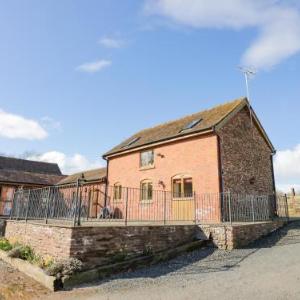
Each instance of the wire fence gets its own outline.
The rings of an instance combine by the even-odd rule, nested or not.
[[[168,191],[131,188],[116,186],[112,187],[101,184],[81,184],[75,184],[28,190],[16,190],[9,213],[11,219],[22,220],[40,220],[46,223],[51,222],[71,222],[75,225],[81,225],[88,222],[115,222],[125,224],[136,222],[140,223],[145,222],[168,224],[174,222],[191,222],[199,224],[227,222],[256,222],[272,220],[276,218],[288,218],[287,200],[285,196],[263,195],[248,195],[225,193],[209,193],[201,194],[195,193],[180,195]]]

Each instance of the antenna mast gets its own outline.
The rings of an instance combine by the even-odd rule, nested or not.
[[[250,113],[251,126],[253,125],[252,114],[250,95],[249,83],[249,79],[254,77],[255,76],[257,72],[254,70],[249,68],[243,67],[239,67],[239,70],[243,73],[245,78],[246,88],[247,97],[249,104],[248,106]]]

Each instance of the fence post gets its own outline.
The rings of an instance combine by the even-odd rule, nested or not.
[[[194,222],[196,225],[197,221],[197,211],[196,202],[197,204],[196,199],[196,194],[194,190],[193,194],[194,202]]]
[[[51,189],[51,187],[49,187],[48,190],[46,203],[46,207],[45,220],[46,225],[48,222],[48,216],[49,204]]]
[[[229,221],[231,225],[232,223],[232,215],[231,200],[231,193],[229,190],[228,195],[228,201],[229,215]]]
[[[82,203],[82,190],[80,186],[79,189],[79,201],[78,210],[78,214],[77,225],[80,226],[81,224],[81,219]]]
[[[166,225],[166,191],[164,191],[164,225]]]
[[[251,196],[251,202],[252,216],[252,222],[254,223],[255,222],[255,218],[254,205],[254,196]]]
[[[126,194],[125,205],[126,205],[125,210],[125,226],[127,226],[128,219],[127,221],[128,215],[128,187],[126,187],[126,191],[125,196]]]
[[[289,217],[288,204],[288,200],[287,195],[286,193],[284,197],[285,199],[285,204],[284,202],[285,208],[285,212],[287,221],[289,221]]]
[[[16,190],[13,191],[12,204],[10,212],[10,221],[12,219],[14,207],[15,196],[16,194]]]
[[[25,220],[27,223],[28,215],[29,211],[30,201],[31,190],[29,190],[28,195],[28,200],[27,207],[26,211]]]
[[[77,214],[78,204],[79,188],[79,178],[77,179],[76,192],[75,205],[74,218],[73,225],[76,226],[77,220]]]

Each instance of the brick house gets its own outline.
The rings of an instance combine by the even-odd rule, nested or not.
[[[100,215],[101,210],[104,206],[105,200],[106,178],[106,168],[100,168],[96,169],[84,171],[67,176],[60,181],[56,185],[60,191],[66,194],[66,196],[71,195],[73,199],[75,197],[77,186],[77,181],[80,180],[81,182],[80,194],[83,205],[86,209],[87,216],[92,218],[96,218]]]
[[[11,203],[15,190],[19,188],[27,189],[32,188],[36,188],[53,185],[60,181],[64,177],[61,172],[57,164],[20,159],[8,157],[0,156],[0,215],[9,215],[11,207]]]
[[[140,131],[124,141],[102,156],[107,162],[107,184],[114,188],[114,197],[120,199],[124,197],[120,194],[123,187],[141,188],[140,203],[151,201],[154,190],[162,190],[171,191],[174,201],[192,198],[193,193],[203,194],[208,193],[218,194],[224,192],[247,194],[268,195],[275,193],[275,186],[273,168],[273,157],[275,150],[271,142],[252,108],[245,97],[183,118]],[[216,215],[217,219],[221,217]]]

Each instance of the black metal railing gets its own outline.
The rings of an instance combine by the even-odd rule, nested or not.
[[[28,190],[17,190],[11,203],[10,218],[18,220],[40,220],[46,223],[51,222],[72,222],[75,226],[88,222],[113,222],[125,224],[137,222],[139,223],[146,222],[166,224],[174,222],[191,222],[199,224],[227,222],[256,222],[272,220],[276,218],[288,218],[287,200],[285,196],[232,194],[228,193],[198,193],[194,192],[187,195],[175,195],[171,192],[160,190],[153,190],[149,192],[142,189],[101,185],[99,184],[79,183],[75,184]]]

